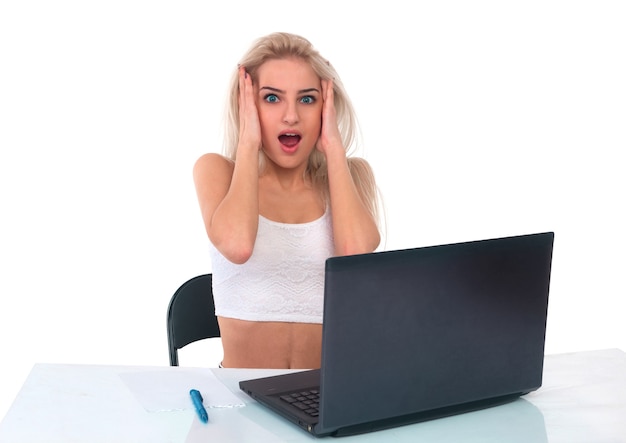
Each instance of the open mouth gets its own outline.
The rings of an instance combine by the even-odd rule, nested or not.
[[[300,142],[301,138],[301,136],[297,134],[286,133],[281,135],[278,138],[281,144],[289,148],[293,148],[294,147]]]

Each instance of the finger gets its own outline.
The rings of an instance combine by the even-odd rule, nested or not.
[[[321,91],[320,97],[322,106],[321,113],[323,118],[324,113],[326,104],[325,93],[325,81],[324,79],[320,79]]]
[[[329,101],[333,101],[334,99],[334,84],[333,79],[329,79],[327,82],[326,86],[327,92],[326,91],[327,98]]]
[[[244,67],[241,67],[239,73],[239,81],[240,89],[239,93],[240,109],[245,114],[250,110],[248,109],[254,102],[254,93],[251,76],[247,72]]]
[[[248,99],[253,100],[254,98],[254,92],[251,75],[244,69],[244,76],[245,92]]]
[[[240,112],[242,110],[244,103],[245,84],[244,81],[245,68],[242,66],[240,66],[238,72],[238,80],[239,93],[238,95]]]
[[[240,93],[243,91],[245,74],[245,67],[241,66],[240,65],[238,72],[239,83]]]

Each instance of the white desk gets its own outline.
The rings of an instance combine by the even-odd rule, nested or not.
[[[276,374],[282,371],[230,369],[210,369],[234,394],[246,403],[245,407],[209,410],[210,422],[204,426],[198,421],[193,410],[172,412],[147,412],[120,377],[120,373],[158,369],[164,371],[190,371],[198,369],[188,368],[37,364],[33,368],[20,392],[0,425],[0,443],[27,442],[151,442],[292,442],[317,440],[264,408],[238,390],[238,380]],[[542,388],[510,404],[461,415],[338,440],[372,442],[390,441],[459,442],[513,442],[626,443],[626,354],[619,349],[546,356]]]

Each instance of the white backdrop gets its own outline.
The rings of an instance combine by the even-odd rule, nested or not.
[[[426,5],[398,0],[379,2],[318,1],[313,3],[270,1],[209,2],[119,1],[44,1],[12,0],[0,2],[0,367],[0,418],[4,415],[34,362],[168,365],[164,314],[171,294],[187,278],[211,270],[191,176],[192,164],[201,153],[219,150],[222,109],[227,81],[241,54],[257,36],[282,29],[307,36],[339,70],[360,116],[365,157],[373,164],[387,208],[386,250],[553,230],[556,234],[546,353],[617,347],[626,350],[626,329],[623,322],[625,226],[623,156],[626,146],[626,13],[621,1],[430,2]],[[220,348],[194,356],[188,363],[214,365]]]

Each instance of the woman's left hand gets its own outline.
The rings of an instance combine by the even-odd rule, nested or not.
[[[334,102],[333,80],[321,80],[323,104],[322,113],[322,123],[321,132],[316,145],[317,149],[322,153],[327,154],[329,149],[332,149],[338,147],[343,151],[342,138],[338,127]]]

